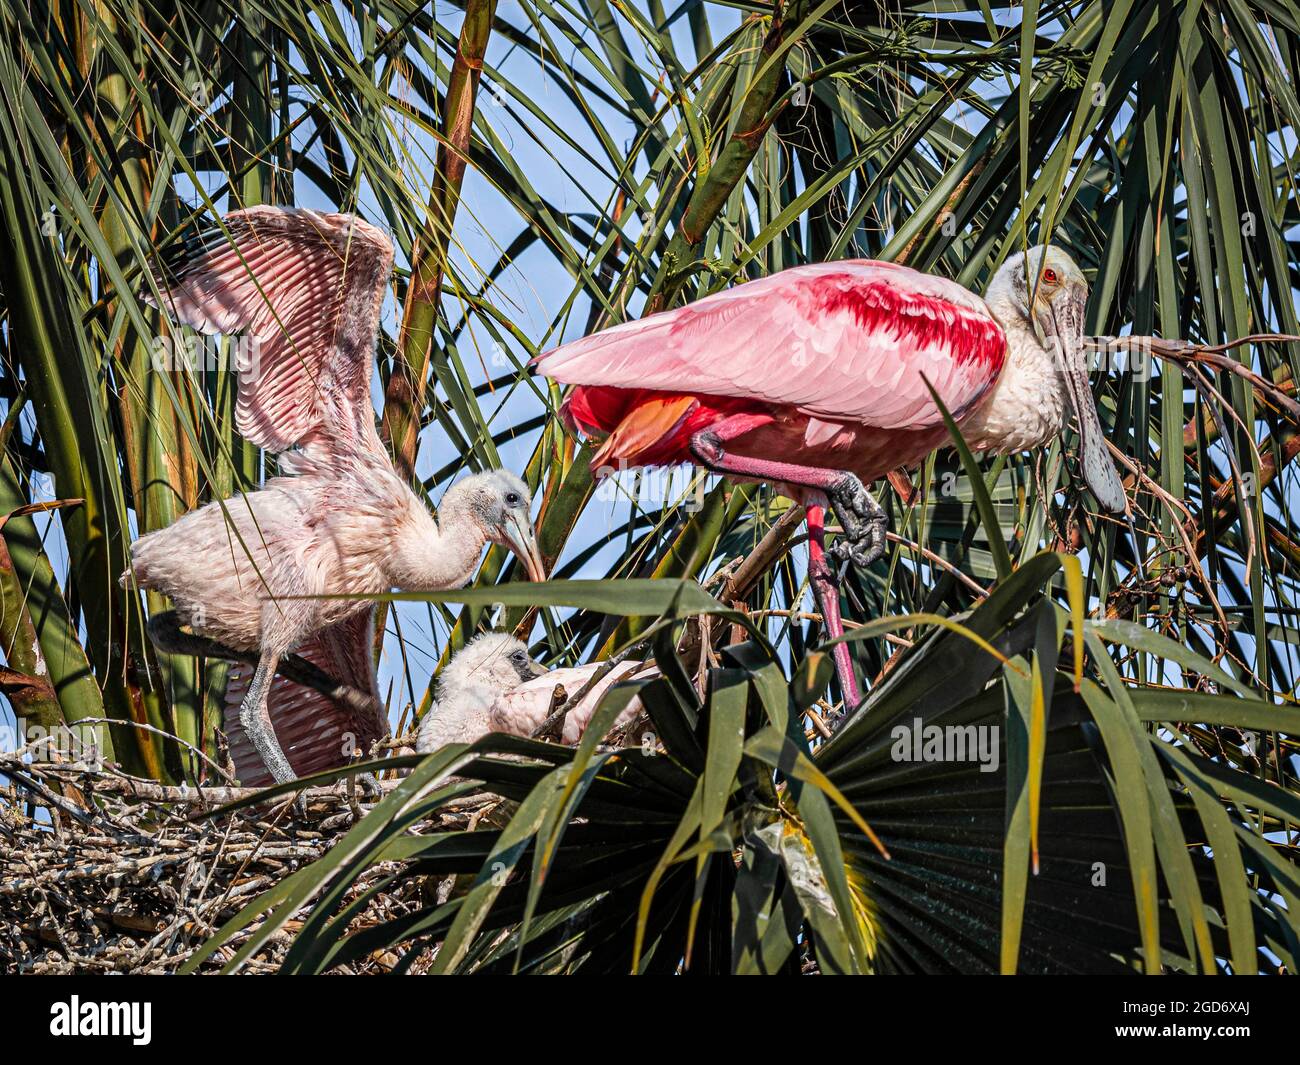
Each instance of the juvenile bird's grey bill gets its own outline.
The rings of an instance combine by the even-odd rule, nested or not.
[[[501,531],[510,549],[520,560],[524,566],[531,581],[546,581],[546,574],[540,551],[532,527],[526,515],[509,514]]]

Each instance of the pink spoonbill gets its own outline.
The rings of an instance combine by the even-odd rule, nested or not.
[[[473,475],[447,489],[435,517],[394,468],[378,434],[370,390],[381,303],[393,260],[393,247],[382,231],[351,215],[255,206],[226,216],[223,227],[200,234],[164,262],[162,305],[179,320],[204,333],[245,332],[255,343],[240,364],[235,424],[246,440],[279,455],[279,474],[259,490],[208,504],[132,544],[130,574],[139,586],[171,597],[177,609],[150,619],[150,636],[166,650],[193,654],[196,643],[208,653],[256,663],[237,713],[241,731],[276,782],[295,777],[267,705],[277,671],[313,689],[291,700],[300,711],[287,730],[298,767],[322,768],[345,761],[344,742],[388,729],[375,695],[369,642],[374,606],[363,599],[393,590],[425,591],[457,587],[473,576],[485,543],[499,543],[518,555],[532,580],[545,578],[532,528],[529,491],[520,477],[500,470]],[[339,705],[352,730],[313,729],[319,696]],[[340,745],[320,755],[320,743]]]
[[[686,306],[625,323],[556,348],[537,359],[539,373],[573,386],[561,411],[572,427],[606,438],[591,463],[595,470],[691,462],[737,479],[768,482],[805,507],[810,536],[809,577],[830,637],[842,634],[835,573],[825,554],[824,516],[829,505],[845,530],[831,557],[868,565],[884,552],[885,513],[864,487],[900,466],[915,466],[948,437],[926,382],[935,389],[974,451],[1006,453],[1041,447],[1066,428],[1072,411],[1079,431],[1082,475],[1100,505],[1113,513],[1125,509],[1124,489],[1110,458],[1086,375],[1082,340],[1087,284],[1082,271],[1064,251],[1048,244],[1011,256],[995,274],[983,299],[952,281],[887,262],[845,260],[797,267],[720,292]],[[848,649],[839,643],[834,652],[842,689],[850,709],[861,700]]]

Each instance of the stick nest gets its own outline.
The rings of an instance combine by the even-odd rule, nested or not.
[[[345,785],[307,790],[306,817],[284,798],[213,815],[221,806],[255,793],[253,789],[170,787],[126,775],[112,766],[28,761],[0,754],[0,973],[172,973],[185,963],[207,938],[257,895],[330,849],[366,810],[365,799]],[[391,894],[380,893],[358,919],[359,925],[400,916],[424,905],[422,878],[404,878]],[[501,800],[487,795],[459,802],[425,830],[438,831],[467,827]],[[277,969],[299,924],[291,922],[240,970],[265,973]],[[258,919],[201,965],[200,972],[218,971],[261,923]],[[372,868],[353,885],[352,898],[394,870],[390,862]],[[346,971],[386,972],[398,959],[380,954]]]

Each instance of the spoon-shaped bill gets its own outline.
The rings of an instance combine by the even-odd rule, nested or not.
[[[507,546],[521,560],[531,581],[546,581],[545,568],[532,526],[526,515],[510,513],[501,528],[502,535]]]
[[[1064,292],[1053,301],[1052,313],[1059,364],[1071,405],[1074,411],[1080,439],[1080,465],[1084,480],[1101,506],[1112,513],[1123,512],[1127,506],[1122,484],[1106,446],[1106,438],[1096,410],[1093,394],[1088,382],[1083,352],[1083,325],[1087,291],[1081,284],[1069,292]]]
[[[1104,432],[1097,414],[1092,394],[1085,373],[1075,370],[1066,370],[1065,377],[1068,394],[1075,412],[1080,440],[1080,465],[1084,480],[1102,507],[1113,513],[1124,512],[1126,503],[1123,486],[1106,446]]]

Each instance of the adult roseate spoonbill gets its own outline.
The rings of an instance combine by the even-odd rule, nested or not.
[[[848,260],[793,268],[704,298],[693,304],[613,327],[545,353],[535,362],[541,374],[574,386],[563,407],[566,420],[583,432],[609,434],[592,462],[594,469],[689,462],[741,479],[768,481],[806,507],[810,538],[810,579],[830,636],[842,633],[835,575],[824,554],[824,508],[831,506],[846,531],[832,555],[867,565],[883,552],[885,514],[863,486],[897,468],[916,464],[946,440],[946,429],[925,382],[933,386],[974,450],[1007,453],[1041,446],[1066,427],[1071,408],[1078,424],[1083,475],[1101,505],[1112,512],[1124,509],[1124,490],[1108,454],[1086,375],[1081,336],[1088,285],[1069,255],[1049,244],[1013,256],[995,273],[984,300],[951,281],[890,263]],[[840,643],[834,651],[842,688],[851,707],[861,699],[847,647]]]
[[[531,659],[522,641],[503,633],[484,633],[474,639],[452,657],[440,676],[434,701],[417,730],[416,748],[419,753],[429,753],[449,743],[470,743],[494,731],[528,738],[550,715],[556,685],[562,686],[569,697],[576,695],[606,662],[549,671]],[[617,683],[642,669],[643,662],[623,662],[599,680],[566,714],[561,739],[565,744],[577,744],[604,694]],[[634,698],[610,728],[618,728],[630,721],[640,710],[640,701]]]
[[[239,707],[241,729],[277,783],[295,777],[269,716],[268,697],[280,661],[297,648],[305,651],[287,675],[333,667],[334,691],[351,715],[376,706],[367,638],[373,606],[363,601],[302,596],[373,596],[393,589],[432,590],[460,586],[473,574],[485,543],[499,542],[518,554],[532,579],[545,577],[531,526],[529,490],[517,476],[500,470],[471,476],[445,492],[436,519],[394,469],[376,431],[370,388],[379,314],[394,252],[383,233],[354,216],[258,206],[225,216],[224,229],[205,232],[164,263],[164,304],[179,320],[205,333],[248,332],[258,344],[241,365],[235,423],[246,440],[280,454],[280,473],[260,490],[210,504],[133,543],[131,572],[140,586],[171,597],[178,609],[151,620],[150,633],[164,648],[185,650],[194,637],[181,633],[180,623],[237,659],[256,652],[256,667]]]

